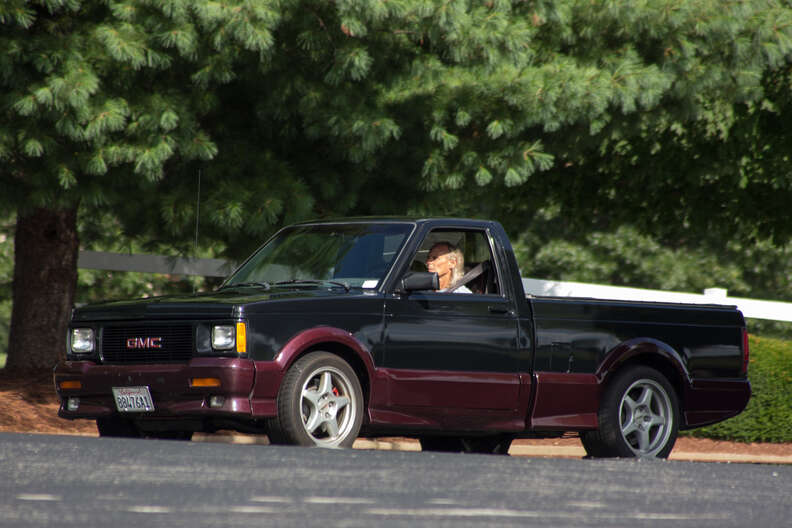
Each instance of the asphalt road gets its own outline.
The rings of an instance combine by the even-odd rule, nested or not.
[[[329,450],[266,446],[17,434],[2,433],[0,441],[0,526],[27,527],[167,527],[306,526],[338,527],[421,526],[582,526],[677,527],[788,527],[791,521],[792,466],[624,460],[580,460],[356,450]]]

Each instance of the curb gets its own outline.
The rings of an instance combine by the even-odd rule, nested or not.
[[[674,461],[703,462],[730,463],[774,464],[792,464],[792,456],[759,455],[745,454],[672,451],[669,460]],[[580,446],[557,446],[543,445],[539,446],[521,445],[512,445],[508,453],[512,456],[539,458],[574,458],[579,459],[586,456],[585,450]],[[397,440],[357,439],[352,448],[363,450],[404,451],[421,452],[419,443],[415,440]],[[223,435],[196,433],[192,439],[197,442],[268,445],[268,440],[265,436],[232,434],[234,435]]]

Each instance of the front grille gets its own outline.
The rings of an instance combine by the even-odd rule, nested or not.
[[[194,345],[193,330],[191,325],[162,326],[136,326],[104,327],[102,337],[102,357],[104,363],[129,363],[146,364],[168,362],[186,362],[193,356]],[[136,340],[136,348],[127,348],[128,340]],[[156,342],[161,344],[161,348],[150,346],[154,338],[159,338]]]

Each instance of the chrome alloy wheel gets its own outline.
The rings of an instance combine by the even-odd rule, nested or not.
[[[656,456],[666,445],[672,433],[674,416],[671,399],[665,389],[656,381],[649,379],[638,379],[630,385],[623,395],[619,407],[619,422],[622,436],[629,447],[637,456],[646,457]]]
[[[321,366],[308,376],[301,389],[300,405],[303,428],[318,447],[337,447],[349,434],[355,422],[357,405],[356,397],[350,381],[344,373],[334,367],[328,366]]]

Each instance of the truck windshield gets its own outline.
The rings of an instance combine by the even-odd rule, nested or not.
[[[295,226],[282,231],[254,254],[238,271],[227,280],[223,287],[246,284],[275,284],[285,282],[297,283],[301,281],[332,281],[353,287],[376,288],[384,277],[413,227],[412,223],[354,224],[322,224]]]

